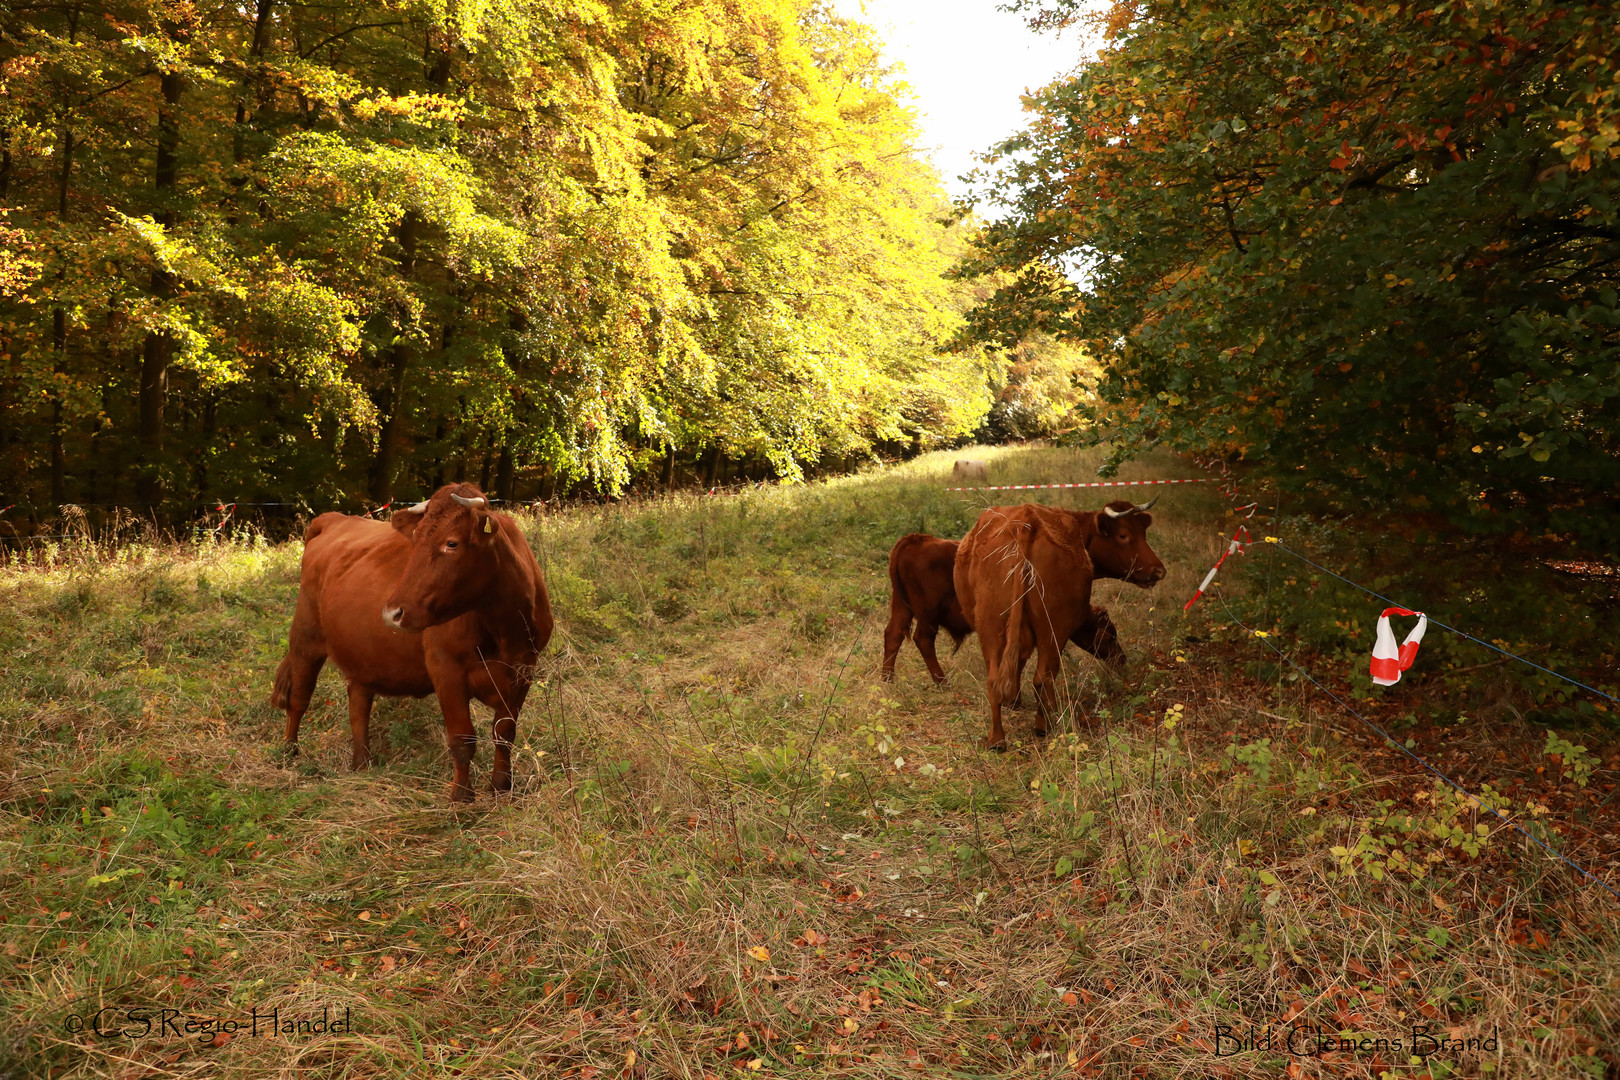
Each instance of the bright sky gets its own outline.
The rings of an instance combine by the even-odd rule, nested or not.
[[[889,59],[903,65],[902,79],[912,86],[923,132],[922,146],[929,151],[951,195],[960,199],[969,189],[959,178],[977,165],[973,157],[1021,128],[1025,120],[1019,96],[1071,71],[1089,51],[1076,28],[1057,35],[1030,31],[1021,15],[997,11],[998,0],[834,0],[838,13],[875,27]]]

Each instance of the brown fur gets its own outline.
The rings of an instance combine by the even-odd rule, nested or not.
[[[1042,736],[1054,708],[1053,682],[1061,664],[1061,651],[1092,619],[1091,591],[1094,578],[1107,574],[1149,588],[1163,577],[1166,570],[1145,539],[1151,516],[1120,500],[1108,505],[1122,516],[1063,510],[1034,504],[986,509],[960,546],[954,572],[955,588],[965,617],[978,633],[985,662],[991,716],[987,745],[1000,746],[1006,742],[1001,720],[1001,703],[1017,697],[1020,671],[1028,656],[1028,637],[1038,658],[1035,681],[1038,715],[1036,734]]]
[[[939,629],[944,629],[953,638],[953,654],[972,631],[955,592],[954,569],[959,542],[916,533],[902,537],[890,552],[889,569],[891,584],[891,615],[885,631],[881,679],[892,681],[897,657],[906,636],[911,635],[936,685],[946,681],[934,647]],[[1115,627],[1105,608],[1093,607],[1090,619],[1074,634],[1073,643],[1112,666],[1124,665],[1127,656],[1119,644]],[[1019,666],[1020,671],[1035,647],[1032,635],[1025,635]]]
[[[493,789],[510,788],[510,748],[538,656],[550,639],[553,623],[544,578],[520,529],[509,515],[457,504],[450,496],[481,497],[475,485],[463,484],[440,488],[421,511],[398,511],[388,523],[334,513],[319,515],[306,530],[299,593],[286,656],[276,672],[270,701],[287,715],[286,742],[293,750],[321,668],[329,658],[347,679],[354,769],[370,763],[368,740],[371,704],[375,696],[438,696],[455,771],[452,800],[472,799],[469,768],[476,746],[469,705],[473,698],[495,709]]]

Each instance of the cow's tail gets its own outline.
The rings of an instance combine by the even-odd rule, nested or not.
[[[275,673],[272,692],[270,701],[273,708],[284,711],[289,706],[292,687],[293,672],[293,660],[290,652],[282,660]]]
[[[1012,582],[1014,594],[1008,615],[997,683],[999,694],[1003,700],[1010,700],[1017,697],[1019,690],[1019,658],[1025,614],[1025,597],[1032,583],[1027,580],[1030,550],[1033,536],[1033,527],[1014,522]]]
[[[891,609],[902,608],[909,615],[915,615],[915,610],[905,589],[900,572],[901,553],[906,546],[907,537],[895,545],[889,558],[888,571],[891,584]]]

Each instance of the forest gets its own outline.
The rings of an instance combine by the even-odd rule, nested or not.
[[[1078,350],[1035,337],[995,356],[963,336],[963,316],[982,286],[948,276],[971,231],[918,151],[914,119],[868,28],[797,0],[724,0],[638,4],[512,0],[489,3],[7,3],[0,19],[0,203],[6,242],[0,274],[0,487],[16,521],[73,502],[183,512],[218,501],[284,501],[309,509],[420,497],[445,481],[472,480],[504,500],[697,480],[712,485],[724,468],[780,478],[956,441],[989,424],[1004,435],[1041,435],[1058,427],[1077,395]]]
[[[1074,68],[1024,94],[1024,127],[990,146],[956,202],[921,148],[923,112],[874,29],[810,0],[0,0],[0,1004],[0,1080],[827,1078],[1610,1078],[1620,1075],[1620,657],[1620,32],[1599,0],[1011,0],[1000,11],[1074,46]],[[1002,594],[971,595],[970,563],[1016,607],[1077,616],[1018,674],[1023,631],[988,650]],[[979,551],[980,526],[1036,513],[1087,531],[1062,563],[1016,538]],[[909,594],[895,557],[920,532],[942,586]],[[307,702],[280,693],[277,674],[302,649]],[[409,624],[399,595],[415,589],[439,604]],[[927,672],[924,621],[947,630]]]

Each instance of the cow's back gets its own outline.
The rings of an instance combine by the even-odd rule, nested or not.
[[[425,665],[421,635],[390,627],[383,620],[382,611],[409,558],[410,544],[406,536],[385,522],[333,513],[319,515],[308,527],[302,565],[300,604],[310,603],[329,656],[349,680],[365,684],[378,693],[421,696],[433,690]]]

